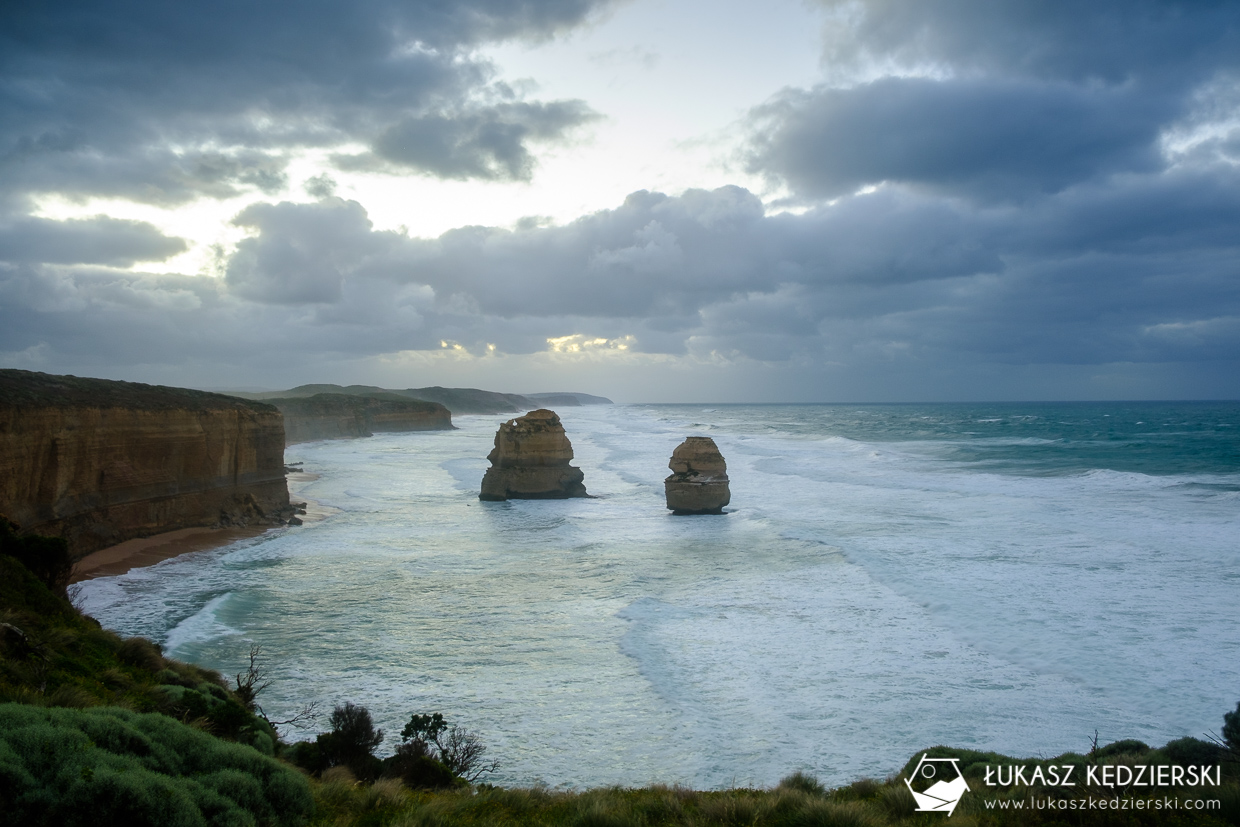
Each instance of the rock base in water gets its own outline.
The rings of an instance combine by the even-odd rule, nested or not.
[[[726,463],[713,440],[708,437],[688,437],[673,453],[668,466],[674,473],[665,479],[665,487],[667,507],[677,515],[710,514],[723,514],[723,509],[730,501],[729,479],[726,473]]]
[[[583,483],[584,475],[580,469],[570,465],[574,453],[559,418],[552,410],[539,409],[500,425],[495,438],[495,447],[488,457],[492,464],[484,476],[479,497],[483,501],[501,501],[509,499],[558,499],[589,496]]]

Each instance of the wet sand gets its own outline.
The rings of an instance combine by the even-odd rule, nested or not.
[[[74,566],[70,584],[94,578],[124,574],[132,569],[152,565],[182,554],[212,549],[244,539],[258,536],[274,528],[270,526],[253,526],[240,528],[217,528],[203,527],[187,528],[131,540],[97,551],[79,560]],[[298,517],[305,523],[317,522],[334,513],[335,509],[307,500],[301,495],[291,492],[292,501],[306,503],[306,514]],[[319,476],[305,472],[291,472],[286,476],[292,485],[308,483]]]

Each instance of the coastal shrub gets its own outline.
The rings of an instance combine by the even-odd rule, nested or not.
[[[765,814],[766,808],[757,796],[732,793],[707,797],[699,804],[699,812],[703,819],[710,824],[727,825],[731,827],[743,827],[754,824],[760,816]]]
[[[457,785],[458,779],[447,766],[429,755],[426,745],[417,741],[402,743],[397,747],[394,755],[383,762],[383,775],[399,778],[409,789],[445,789]]]
[[[302,824],[312,811],[312,799],[306,780],[294,771],[248,747],[218,739],[162,715],[101,707],[79,710],[0,704],[0,825],[105,825]]]
[[[863,778],[833,792],[833,797],[839,800],[868,800],[875,799],[884,788],[883,783],[871,778]]]
[[[441,713],[415,714],[401,731],[402,744],[396,751],[401,764],[417,769],[421,773],[435,773],[430,761],[442,765],[453,779],[473,784],[481,775],[497,771],[499,765],[498,761],[483,759],[487,749],[476,734],[456,725],[449,726]],[[424,783],[409,786],[428,786]],[[447,784],[435,784],[431,786],[447,786]]]
[[[913,815],[916,810],[916,802],[908,788],[899,779],[892,779],[882,788],[877,797],[878,809],[891,821],[898,821]]]
[[[797,771],[781,780],[778,785],[778,789],[797,790],[812,795],[821,795],[825,793],[825,789],[815,777],[801,771]]]
[[[1142,741],[1131,739],[1126,739],[1109,744],[1096,750],[1094,756],[1098,760],[1120,755],[1139,755],[1149,751],[1150,747]]]
[[[878,827],[883,823],[877,816],[858,802],[844,802],[821,799],[812,799],[794,815],[790,822],[791,827]]]
[[[283,757],[306,770],[317,775],[336,767],[347,767],[356,778],[369,782],[378,778],[384,767],[384,762],[375,756],[374,752],[383,740],[383,732],[374,727],[373,720],[367,708],[347,702],[343,705],[335,706],[329,719],[332,730],[319,734],[314,742],[299,742],[284,750]]]
[[[630,804],[638,823],[654,825],[659,824],[678,823],[682,821],[686,802],[692,798],[692,793],[682,788],[655,785],[646,789],[644,795],[630,796]]]
[[[270,743],[267,726],[218,686],[207,682],[203,682],[192,688],[177,685],[162,685],[158,687],[165,700],[159,705],[158,709],[186,723],[195,722],[213,734],[235,740],[254,741],[253,735],[263,735]]]
[[[21,535],[19,526],[0,514],[0,554],[11,556],[17,560],[55,595],[64,596],[72,573],[72,563],[67,542],[63,538],[38,535]]]
[[[577,810],[569,822],[574,827],[636,827],[642,823],[627,802],[622,800],[607,800],[600,797],[591,797],[587,794],[578,800]]]
[[[117,655],[123,663],[154,673],[158,673],[164,669],[164,659],[160,647],[152,641],[138,637],[132,637],[124,640],[117,650]]]
[[[1186,737],[1169,742],[1158,751],[1166,758],[1166,763],[1184,766],[1195,765],[1213,765],[1219,763],[1222,757],[1222,750],[1217,744],[1191,737]]]
[[[1222,730],[1222,737],[1224,742],[1234,754],[1240,755],[1240,702],[1238,702],[1235,710],[1224,714],[1224,724]]]

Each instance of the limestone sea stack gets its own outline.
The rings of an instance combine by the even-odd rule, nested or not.
[[[723,509],[730,501],[729,479],[726,473],[726,463],[714,441],[708,437],[690,436],[674,450],[668,467],[674,472],[665,479],[666,506],[678,515],[703,514],[723,514]]]
[[[479,497],[483,501],[501,501],[509,499],[558,499],[589,496],[583,484],[584,473],[578,468],[570,465],[573,455],[573,449],[557,414],[551,410],[539,409],[502,424],[496,434],[494,448],[487,457],[492,464],[484,476]]]

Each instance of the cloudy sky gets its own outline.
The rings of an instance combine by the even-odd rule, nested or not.
[[[210,388],[283,388],[306,382],[471,386],[518,392],[581,390],[625,401],[852,401],[1240,398],[1240,4],[957,0],[395,0],[175,3],[161,0],[0,4],[0,366]]]

